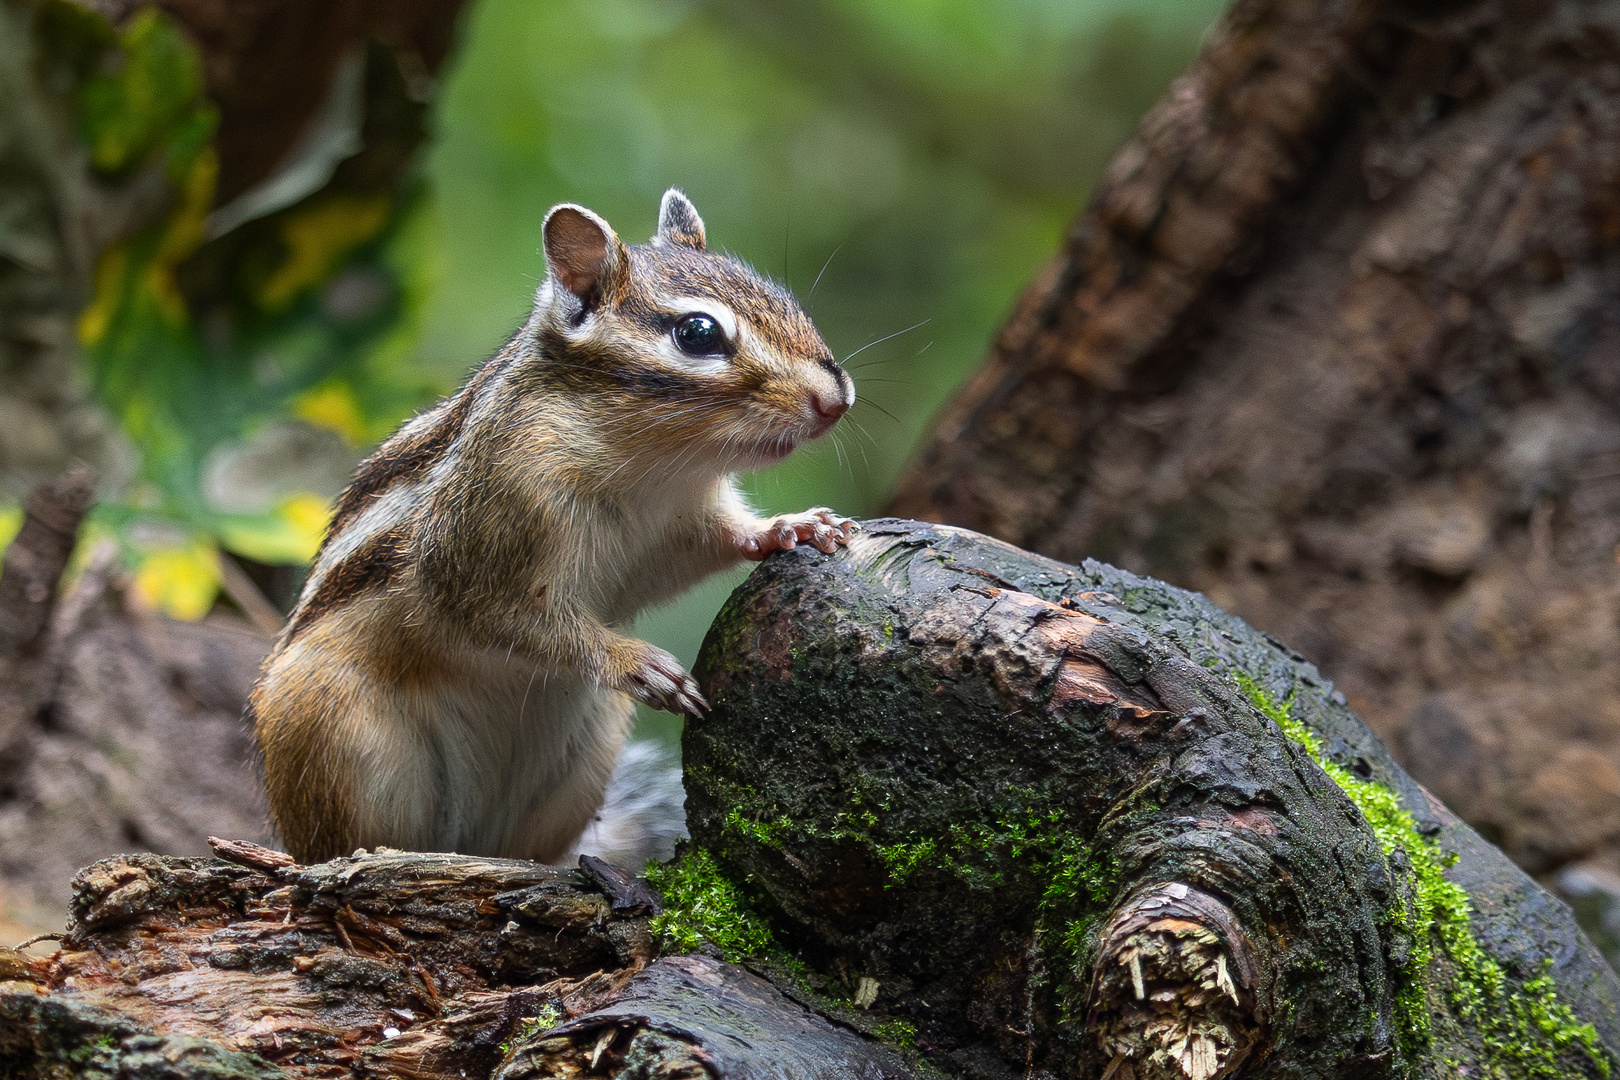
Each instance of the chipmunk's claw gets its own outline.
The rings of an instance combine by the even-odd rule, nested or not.
[[[832,554],[859,529],[858,523],[824,507],[810,509],[798,515],[786,515],[773,520],[759,533],[743,538],[738,548],[745,558],[759,560],[775,550],[793,550],[799,543],[808,542],[825,554]]]
[[[638,669],[630,673],[623,689],[637,700],[657,709],[679,715],[700,715],[708,710],[709,705],[695,682],[674,656],[663,650],[648,646],[646,655]]]

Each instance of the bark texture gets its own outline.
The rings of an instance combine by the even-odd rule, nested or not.
[[[674,1078],[833,1077],[910,1080],[898,1056],[817,1016],[746,971],[702,956],[657,959],[650,921],[658,902],[637,879],[587,856],[578,870],[502,860],[378,851],[311,867],[254,844],[215,841],[223,860],[130,856],[98,862],[78,875],[69,928],[60,952],[43,960],[0,949],[0,1071],[13,1078],[164,1077],[173,1080],[244,1080],[274,1077],[499,1077],[505,1080],[583,1075]]]
[[[698,672],[714,709],[685,729],[688,811],[693,836],[775,930],[778,943],[862,998],[873,1014],[915,1025],[917,1048],[961,1075],[1140,1078],[1457,1076],[1605,1076],[1620,1040],[1620,983],[1561,904],[1414,783],[1314,666],[1197,595],[1094,562],[1070,567],[962,530],[881,520],[832,558],[804,550],[771,559],[734,594],[706,641]]]
[[[1118,155],[1055,259],[1029,289],[994,344],[988,362],[947,408],[894,501],[896,513],[972,527],[1068,561],[1091,555],[1198,589],[1315,658],[1424,783],[1536,873],[1592,856],[1620,869],[1620,292],[1620,28],[1614,4],[1590,1],[1417,3],[1398,0],[1240,0]]]

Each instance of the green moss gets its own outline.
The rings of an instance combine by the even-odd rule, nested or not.
[[[1042,799],[1033,791],[1011,793],[1021,803],[992,822],[957,822],[937,837],[914,833],[889,844],[878,843],[882,819],[871,804],[888,811],[888,800],[875,792],[853,792],[850,804],[823,825],[760,812],[760,794],[744,786],[725,784],[722,801],[756,810],[732,809],[722,821],[720,854],[729,860],[733,841],[776,851],[804,841],[863,845],[873,850],[887,871],[886,889],[902,886],[924,871],[937,871],[955,878],[970,889],[999,889],[1014,885],[1037,890],[1037,929],[1051,945],[1053,966],[1078,1002],[1084,996],[1092,927],[1112,902],[1118,871],[1109,855],[1095,851],[1061,808],[1037,808]],[[803,965],[772,944],[767,926],[747,901],[745,891],[724,876],[707,853],[691,852],[676,862],[649,870],[649,877],[670,896],[667,912],[654,923],[676,947],[690,951],[707,939],[731,956],[762,956],[792,970]]]
[[[1392,914],[1393,921],[1412,935],[1414,945],[1402,969],[1397,1008],[1405,1051],[1413,1055],[1430,1041],[1431,1028],[1427,981],[1437,945],[1449,960],[1450,978],[1445,995],[1458,1016],[1481,1031],[1487,1075],[1523,1080],[1564,1077],[1560,1062],[1566,1050],[1579,1047],[1606,1078],[1612,1064],[1592,1025],[1579,1023],[1572,1009],[1558,999],[1555,981],[1545,971],[1513,992],[1501,966],[1485,952],[1472,932],[1468,893],[1443,875],[1455,858],[1419,832],[1416,821],[1393,790],[1357,776],[1325,755],[1316,734],[1293,714],[1294,694],[1279,703],[1244,672],[1235,672],[1234,679],[1254,706],[1279,725],[1286,737],[1303,748],[1360,811],[1372,829],[1386,857],[1401,849],[1411,864],[1415,880],[1411,898]]]
[[[694,952],[707,941],[719,948],[726,959],[733,961],[761,953],[772,945],[772,934],[762,917],[749,903],[742,889],[721,871],[711,855],[703,849],[690,847],[669,863],[648,865],[645,876],[664,896],[665,910],[653,919],[652,926],[677,952]]]
[[[745,817],[739,809],[733,809],[723,821],[722,828],[729,834],[746,838],[766,848],[780,849],[784,838],[800,831],[791,819],[783,817],[766,822]]]
[[[918,1038],[918,1031],[914,1024],[903,1019],[895,1018],[876,1026],[873,1030],[877,1037],[888,1043],[907,1049],[915,1048]]]
[[[877,847],[877,852],[888,873],[888,885],[892,887],[908,880],[921,868],[936,865],[939,861],[938,843],[932,839],[924,840]]]
[[[530,1039],[555,1027],[563,1018],[563,1013],[556,1004],[548,1002],[537,1015],[521,1018],[510,1038],[498,1045],[503,1057],[509,1055],[513,1047],[520,1045]]]
[[[998,887],[1009,883],[1009,868],[1043,883],[1043,910],[1074,897],[1101,903],[1107,900],[1113,885],[1113,870],[1069,824],[1063,810],[1025,808],[1021,814],[1006,816],[992,823],[962,821],[951,826],[943,836],[915,838],[875,848],[889,875],[888,887],[903,885],[923,868],[935,868],[958,878],[971,887]]]

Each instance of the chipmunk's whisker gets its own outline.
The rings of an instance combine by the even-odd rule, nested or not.
[[[807,294],[807,297],[814,295],[815,290],[834,257],[838,254],[844,244],[840,243],[829,255],[815,278],[811,288]]]
[[[927,318],[913,325],[870,342],[856,350],[843,360],[845,365],[856,356],[872,347],[917,329],[929,323],[932,318]]]

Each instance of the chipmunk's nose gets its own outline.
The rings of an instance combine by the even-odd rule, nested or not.
[[[854,384],[846,372],[830,358],[824,358],[821,366],[832,375],[835,383],[833,388],[816,390],[812,394],[812,405],[816,413],[830,425],[846,413],[855,400]]]
[[[819,391],[812,395],[813,407],[818,415],[829,422],[835,421],[848,411],[849,406],[840,387],[837,396]]]

